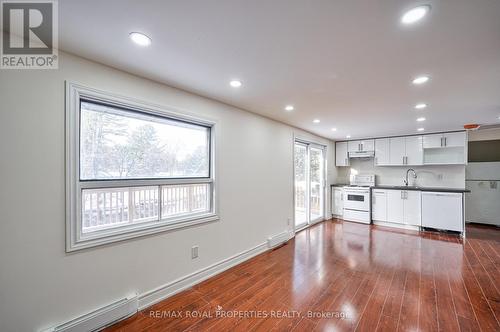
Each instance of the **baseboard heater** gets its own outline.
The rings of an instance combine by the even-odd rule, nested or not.
[[[138,309],[138,298],[136,294],[132,295],[117,301],[111,304],[65,323],[61,324],[57,326],[42,330],[41,332],[80,332],[97,331],[113,323],[137,313]]]
[[[270,237],[267,240],[268,249],[269,248],[273,248],[278,246],[288,241],[291,237],[289,232],[288,231],[284,231],[284,232],[278,234]]]

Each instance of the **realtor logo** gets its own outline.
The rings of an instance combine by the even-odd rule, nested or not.
[[[1,0],[1,7],[2,32],[1,49],[1,54],[0,69],[58,69],[58,63],[57,4],[56,0],[34,1],[23,1]]]

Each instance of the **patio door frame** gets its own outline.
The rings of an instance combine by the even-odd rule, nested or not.
[[[325,220],[327,202],[326,187],[327,163],[327,147],[326,145],[308,140],[295,137],[293,143],[293,201],[293,227],[295,232],[297,232],[321,221]],[[296,205],[295,196],[296,198],[295,163],[295,145],[297,144],[305,146],[306,150],[306,159],[307,157],[306,168],[307,177],[306,186],[306,222],[300,225],[296,225],[296,215],[295,211]],[[322,181],[320,193],[322,196],[322,207],[321,216],[311,220],[311,211],[310,207],[311,197],[311,183],[310,160],[310,151],[312,147],[322,151],[322,162],[323,164]]]

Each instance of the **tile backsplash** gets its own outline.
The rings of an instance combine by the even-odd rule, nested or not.
[[[433,187],[465,188],[465,165],[448,165],[426,166],[380,166],[374,167],[374,159],[351,159],[351,167],[338,167],[338,177],[335,182],[342,183],[348,183],[351,172],[356,172],[359,174],[376,174],[376,184],[387,185],[404,185],[403,180],[406,174],[407,168],[413,168],[417,174],[417,178],[413,179],[410,175],[410,185]]]

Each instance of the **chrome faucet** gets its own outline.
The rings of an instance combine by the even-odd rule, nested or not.
[[[409,184],[408,178],[410,171],[413,173],[413,178],[416,179],[417,177],[417,175],[414,169],[411,168],[407,170],[406,174],[406,178],[404,179],[403,179],[405,186],[408,186]]]

